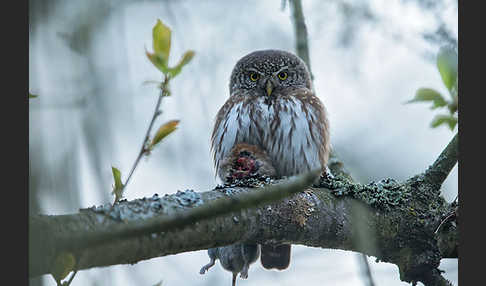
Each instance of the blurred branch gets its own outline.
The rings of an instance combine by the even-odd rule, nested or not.
[[[361,263],[364,267],[364,269],[366,284],[368,286],[375,286],[375,284],[372,276],[370,267],[368,262],[367,257],[364,253],[360,255]]]
[[[29,217],[31,234],[29,238],[30,255],[29,276],[32,277],[47,273],[55,255],[61,251],[83,254],[83,260],[76,266],[81,269],[119,264],[133,263],[150,258],[232,244],[243,241],[252,243],[281,242],[311,246],[355,251],[374,256],[381,260],[399,265],[401,280],[409,282],[422,281],[433,281],[443,279],[437,269],[442,257],[457,257],[458,231],[456,227],[441,227],[440,235],[449,239],[448,243],[439,243],[434,232],[440,219],[450,210],[450,206],[438,193],[429,191],[440,187],[417,176],[401,183],[388,179],[363,185],[336,178],[321,178],[318,184],[303,192],[299,192],[315,178],[308,174],[282,185],[271,185],[264,188],[253,188],[233,186],[217,188],[207,192],[198,193],[191,191],[180,192],[160,198],[156,195],[150,198],[119,202],[109,214],[110,218],[103,226],[102,219],[107,214],[108,206],[82,209],[79,214],[51,216],[42,215]],[[356,226],[365,227],[367,231],[374,234],[377,248],[353,242],[353,237],[358,236]],[[256,208],[249,208],[257,202],[261,203],[271,201],[275,192],[280,198],[297,192],[289,198]],[[352,215],[356,204],[361,206],[366,215]],[[211,214],[209,210],[218,210]],[[287,190],[283,193],[281,187]]]
[[[305,62],[309,70],[312,80],[313,76],[311,69],[310,62],[308,41],[307,34],[307,30],[303,13],[302,5],[301,0],[289,0],[292,8],[292,12],[294,29],[296,37],[296,52],[299,57]]]

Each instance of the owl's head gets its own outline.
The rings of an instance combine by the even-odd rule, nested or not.
[[[251,53],[245,56],[238,61],[232,71],[229,88],[231,94],[238,90],[247,90],[256,96],[270,96],[290,87],[304,88],[312,89],[312,84],[309,72],[304,61],[292,53],[280,50],[259,50]]]

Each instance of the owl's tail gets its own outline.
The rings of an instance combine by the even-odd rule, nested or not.
[[[291,244],[284,244],[280,245],[261,245],[261,262],[263,267],[267,269],[271,269],[275,268],[279,270],[283,270],[289,267],[290,262]]]

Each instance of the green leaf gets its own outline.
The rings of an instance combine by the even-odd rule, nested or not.
[[[169,72],[168,63],[166,59],[162,56],[159,54],[147,52],[146,50],[146,54],[149,59],[162,73],[166,74]]]
[[[443,124],[448,124],[449,128],[452,130],[453,130],[457,123],[457,118],[451,115],[436,115],[431,123],[431,127],[434,128],[435,128]]]
[[[38,97],[38,95],[32,94],[29,92],[29,98],[34,98]]]
[[[67,276],[74,268],[76,261],[73,254],[68,252],[61,252],[55,259],[52,267],[50,272],[56,281],[57,282],[59,282]]]
[[[121,172],[116,168],[112,166],[112,171],[115,184],[112,192],[115,196],[115,200],[117,201],[122,198],[123,194],[123,190],[124,186],[121,180]]]
[[[447,107],[448,107],[449,111],[450,111],[451,115],[455,113],[458,109],[458,107],[457,102],[450,102]]]
[[[194,56],[195,54],[195,52],[191,50],[190,50],[185,53],[184,54],[179,62],[175,67],[171,68],[169,68],[169,74],[170,74],[172,78],[178,75],[181,71],[183,66],[184,66],[190,62]]]
[[[448,90],[452,90],[453,86],[456,84],[458,71],[458,57],[457,53],[453,47],[449,46],[444,46],[440,48],[437,58],[437,66],[443,82],[448,89]]]
[[[171,30],[166,26],[158,19],[157,22],[153,29],[153,46],[154,52],[152,53],[146,51],[146,54],[150,61],[163,73],[167,76],[174,77],[180,73],[183,66],[190,62],[194,55],[194,51],[187,51],[182,57],[178,64],[174,67],[168,67],[171,44]]]
[[[404,103],[407,103],[405,104],[417,102],[432,101],[434,106],[430,107],[433,109],[447,105],[447,102],[439,92],[433,89],[429,88],[421,88],[417,90],[417,91],[414,98]]]
[[[148,148],[151,150],[156,144],[160,143],[162,139],[163,139],[176,130],[178,125],[180,121],[178,120],[172,120],[160,126],[153,139]]]
[[[153,28],[152,34],[153,38],[153,45],[154,53],[163,58],[166,63],[169,59],[170,50],[171,46],[171,32],[170,28],[163,24],[159,18],[156,24]]]
[[[454,85],[453,86],[450,90],[450,92],[449,92],[451,97],[454,102],[457,102],[458,98],[458,80],[456,80]]]
[[[156,24],[153,28],[152,32],[153,40],[153,47],[154,53],[151,53],[146,50],[146,54],[150,61],[161,71],[166,75],[169,71],[168,65],[171,45],[171,30],[158,19]]]

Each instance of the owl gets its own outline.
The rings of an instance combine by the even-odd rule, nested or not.
[[[329,128],[327,113],[323,104],[313,91],[311,77],[306,64],[297,56],[289,52],[278,50],[261,50],[250,53],[239,60],[234,67],[230,78],[229,89],[230,95],[217,114],[211,138],[211,144],[216,172],[220,179],[225,182],[239,176],[238,172],[243,170],[243,176],[253,172],[278,178],[292,176],[312,170],[319,169],[325,172],[330,151]],[[261,262],[266,269],[286,269],[290,262],[290,245],[261,245]],[[254,157],[244,156],[245,152],[239,152],[243,148]],[[243,163],[238,166],[238,159]],[[252,162],[256,160],[256,167]]]

